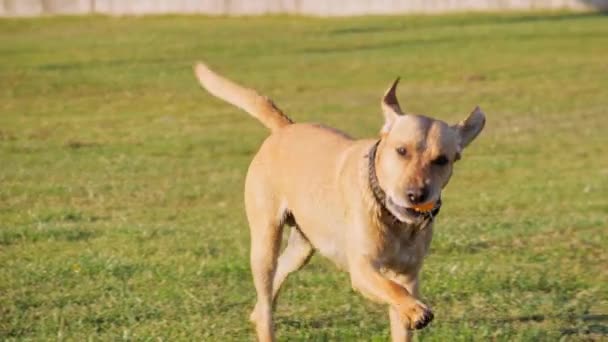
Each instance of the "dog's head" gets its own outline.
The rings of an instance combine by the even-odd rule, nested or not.
[[[446,186],[452,174],[453,164],[460,159],[462,150],[477,137],[485,125],[485,116],[478,106],[466,119],[455,125],[449,125],[442,121],[419,115],[403,114],[395,94],[398,78],[387,91],[382,101],[382,106],[385,122],[381,132],[382,138],[376,153],[376,172],[379,184],[386,194],[386,206],[390,212],[402,222],[415,223],[425,216],[425,212],[431,211],[440,198],[442,189]]]

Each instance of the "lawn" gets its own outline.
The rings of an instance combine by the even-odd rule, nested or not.
[[[268,132],[256,120],[200,90],[192,74],[191,65],[201,58],[223,73],[270,96],[296,121],[322,122],[361,137],[376,136],[382,124],[379,103],[383,91],[396,76],[401,75],[400,98],[406,111],[429,114],[453,123],[464,117],[479,103],[489,117],[485,131],[464,154],[446,191],[430,254],[423,270],[422,296],[435,309],[435,322],[416,335],[423,341],[516,340],[608,340],[608,17],[601,14],[538,13],[317,19],[300,17],[214,18],[200,16],[131,18],[69,17],[0,20],[0,340],[167,340],[243,341],[255,338],[247,318],[255,299],[248,262],[249,238],[241,194],[248,163]],[[387,309],[362,298],[351,289],[348,276],[317,255],[308,266],[288,280],[274,316],[279,341],[388,341]]]

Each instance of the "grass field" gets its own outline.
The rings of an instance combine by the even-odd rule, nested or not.
[[[257,121],[201,91],[190,70],[194,61],[202,58],[221,72],[269,95],[297,121],[323,122],[362,138],[376,135],[382,123],[378,101],[386,86],[399,74],[402,78],[399,94],[405,109],[457,122],[479,103],[489,117],[486,129],[464,155],[446,192],[430,255],[423,271],[423,296],[434,309],[437,319],[417,337],[429,341],[510,340],[608,340],[608,17],[600,14],[539,13],[533,14],[318,19],[294,17],[229,18],[183,17],[118,18],[90,17],[0,20],[0,340],[168,340],[243,341],[255,338],[247,319],[255,299],[248,263],[248,233],[242,201],[242,189],[248,163],[267,133]],[[348,277],[317,255],[308,266],[288,280],[274,317],[280,341],[388,341],[387,311],[352,292]]]

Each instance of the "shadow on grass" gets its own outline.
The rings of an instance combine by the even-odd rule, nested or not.
[[[573,327],[560,329],[561,336],[572,335],[595,335],[608,336],[608,314],[584,314],[579,316],[570,314],[555,314],[551,315],[541,314],[533,314],[527,315],[508,317],[484,317],[469,319],[466,320],[472,323],[490,325],[497,325],[513,323],[540,323],[546,320],[564,320],[570,322],[576,322]],[[453,324],[460,324],[464,320],[449,320],[444,323]]]
[[[431,24],[428,26],[451,27],[460,28],[464,27],[490,23],[494,25],[507,25],[536,22],[553,22],[569,20],[577,20],[602,17],[608,15],[608,10],[600,10],[593,12],[575,12],[552,15],[544,15],[540,14],[528,15],[524,14],[519,16],[513,15],[491,15],[480,18],[472,17],[453,18],[458,20],[452,20],[448,17],[447,21],[442,21],[435,25]],[[366,26],[343,28],[330,31],[329,35],[339,35],[390,32],[398,32],[410,27],[407,23],[407,19],[404,19],[403,25],[396,26],[382,25]]]
[[[185,65],[193,64],[193,60],[186,59],[164,58],[141,58],[139,59],[116,59],[94,60],[79,62],[53,63],[39,65],[34,68],[44,71],[57,71],[80,70],[90,70],[94,68],[104,67],[115,68],[119,68],[123,69],[128,66],[130,67],[151,66],[164,65],[163,69],[181,69]]]
[[[294,52],[301,53],[309,53],[313,54],[320,53],[348,53],[352,52],[391,49],[407,47],[421,47],[447,43],[454,44],[468,44],[473,37],[477,43],[483,41],[493,42],[497,40],[514,41],[518,41],[523,42],[527,40],[550,39],[579,38],[582,34],[579,32],[567,32],[558,30],[550,32],[536,32],[532,30],[524,33],[511,33],[507,36],[499,35],[477,34],[473,35],[469,34],[457,34],[436,38],[425,38],[401,39],[378,43],[352,43],[348,46],[335,45],[331,47],[310,47],[298,49]],[[602,38],[605,36],[603,32],[586,32],[584,36]]]
[[[468,321],[479,323],[502,323],[523,322],[521,323],[530,322],[540,322],[551,319],[579,320],[584,321],[604,321],[608,322],[608,315],[604,314],[600,314],[584,315],[578,316],[570,314],[555,314],[551,315],[541,314],[534,314],[530,315],[526,315],[509,317],[495,318],[489,317],[479,318],[475,318]],[[461,321],[455,320],[451,320],[447,322],[454,323],[458,323]]]
[[[608,325],[592,324],[586,327],[578,328],[571,328],[563,329],[559,332],[561,332],[562,336],[573,335],[597,335],[608,336]]]

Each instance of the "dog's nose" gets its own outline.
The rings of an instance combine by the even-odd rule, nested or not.
[[[424,202],[427,199],[428,195],[428,190],[425,186],[421,188],[411,188],[407,190],[407,197],[409,200],[411,204],[420,204]]]

